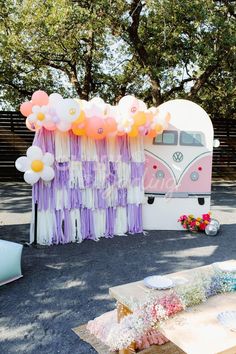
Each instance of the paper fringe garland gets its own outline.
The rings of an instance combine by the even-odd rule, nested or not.
[[[130,138],[126,136],[96,141],[85,136],[81,137],[76,136],[71,133],[51,132],[43,128],[36,133],[33,145],[41,148],[42,152],[48,151],[56,157],[54,165],[55,177],[52,181],[45,183],[42,179],[33,185],[33,204],[38,203],[38,231],[37,235],[38,243],[47,245],[72,242],[80,242],[86,239],[97,240],[101,237],[111,237],[115,235],[123,235],[128,232],[133,233],[142,232],[142,204],[144,197],[143,181],[144,169],[144,150],[142,137]],[[34,235],[32,222],[31,233],[31,242]]]

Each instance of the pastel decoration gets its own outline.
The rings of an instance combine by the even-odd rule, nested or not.
[[[63,100],[63,98],[60,94],[56,93],[51,93],[53,94],[49,95],[49,104],[53,106],[54,105],[56,105],[59,101]]]
[[[102,119],[98,117],[92,117],[87,120],[86,123],[85,127],[87,135],[95,139],[102,139],[106,136],[107,132],[106,124],[105,123],[104,119]]]
[[[137,127],[135,126],[133,126],[131,130],[128,134],[129,137],[135,137],[139,134],[137,133],[139,132]]]
[[[80,105],[73,99],[62,99],[64,100],[59,100],[59,101],[56,105],[56,112],[58,116],[61,120],[72,122],[76,120],[79,117],[80,113]]]
[[[46,92],[39,90],[32,95],[32,101],[23,103],[20,110],[27,118],[26,124],[30,131],[36,131],[43,127],[49,131],[57,130],[62,132],[66,132],[70,130],[76,135],[85,135],[97,139],[102,139],[106,136],[112,137],[127,134],[131,137],[136,137],[137,135],[144,136],[148,135],[149,131],[154,130],[149,134],[153,136],[155,130],[158,135],[167,127],[171,117],[168,111],[159,113],[156,107],[147,108],[146,104],[132,95],[128,95],[121,98],[117,105],[113,106],[104,102],[100,97],[95,97],[88,101],[79,99],[63,98],[59,93],[53,93],[48,96]]]
[[[49,97],[48,97],[47,93],[41,90],[37,90],[39,91],[34,92],[32,96],[32,102],[35,106],[36,105],[40,106],[47,105],[49,101]]]
[[[50,118],[48,114],[48,108],[47,106],[43,106],[35,105],[32,109],[32,114],[29,115],[28,118],[27,117],[29,123],[33,123],[37,125],[39,127],[41,127],[48,123],[50,120]]]
[[[108,117],[105,121],[106,127],[108,133],[112,133],[116,132],[117,128],[117,124],[114,118],[109,117],[109,119]]]
[[[72,131],[75,135],[80,136],[82,136],[86,134],[85,125],[84,121],[83,123],[78,123],[77,119],[72,125]]]
[[[37,129],[37,125],[34,123],[29,121],[28,118],[26,118],[25,123],[27,128],[31,131],[35,132]]]
[[[155,129],[151,129],[148,133],[147,136],[151,138],[154,138],[157,134]]]
[[[143,112],[139,112],[135,114],[133,118],[134,119],[134,123],[135,125],[140,126],[145,125],[146,121],[147,121],[146,114]]]
[[[22,114],[22,115],[26,117],[30,115],[32,112],[33,103],[30,101],[22,103],[20,107],[20,111]]]
[[[133,96],[129,95],[128,95],[121,98],[118,104],[119,112],[120,110],[121,115],[131,116],[138,112],[139,104],[138,99]]]
[[[51,153],[47,152],[44,155],[40,147],[36,146],[31,146],[27,151],[26,155],[18,158],[15,163],[16,168],[21,172],[24,172],[24,178],[25,182],[32,185],[36,183],[41,178],[43,181],[48,182],[54,178],[55,174],[52,166],[54,162],[54,157]]]

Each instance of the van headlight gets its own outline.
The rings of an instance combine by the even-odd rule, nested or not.
[[[197,181],[199,178],[199,173],[195,171],[191,173],[190,176],[191,180],[193,181]]]
[[[165,175],[165,174],[163,170],[158,170],[156,173],[156,178],[159,179],[163,179]]]

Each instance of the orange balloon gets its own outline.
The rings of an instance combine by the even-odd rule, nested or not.
[[[106,129],[108,133],[112,133],[116,131],[117,129],[117,124],[114,118],[109,117],[109,119],[108,117],[105,121],[106,127]]]
[[[78,124],[84,122],[86,117],[85,116],[85,112],[81,110],[79,115],[75,121],[72,123],[77,123]]]
[[[155,136],[157,135],[156,131],[157,130],[151,129],[148,134],[147,136],[151,138],[157,137]]]
[[[146,121],[147,121],[146,114],[143,112],[139,112],[135,114],[133,118],[134,120],[134,124],[138,126],[145,125]]]
[[[131,130],[128,134],[129,137],[136,137],[137,136],[139,132],[137,126],[133,126]]]
[[[86,134],[85,125],[84,123],[78,123],[76,119],[75,123],[74,121],[71,128],[72,130],[72,131],[75,135],[82,136]]]
[[[92,117],[88,119],[87,119],[85,127],[86,131],[86,133],[89,137],[100,140],[101,139],[105,138],[108,132],[106,127],[105,120],[101,118],[97,117]]]
[[[26,117],[30,115],[32,112],[33,103],[30,101],[22,103],[20,107],[20,111],[22,114],[22,115]]]

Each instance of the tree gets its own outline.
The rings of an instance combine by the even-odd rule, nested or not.
[[[199,103],[211,114],[231,117],[235,112],[235,78],[234,74],[235,54],[235,22],[234,1],[194,0],[118,0],[113,2],[109,0],[88,1],[45,0],[47,1],[33,0],[17,1],[7,0],[1,10],[3,39],[2,52],[2,66],[4,75],[0,81],[2,97],[14,105],[40,87],[50,92],[57,91],[62,93],[87,99],[97,94],[114,104],[123,94],[134,93],[151,104],[158,105],[164,101],[176,97],[188,98]]]

